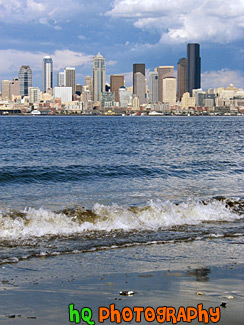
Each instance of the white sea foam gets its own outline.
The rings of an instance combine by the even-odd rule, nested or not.
[[[65,236],[90,231],[108,231],[119,230],[128,231],[135,230],[139,231],[148,230],[156,230],[160,228],[169,228],[173,226],[196,224],[207,221],[233,221],[241,218],[241,216],[235,213],[225,206],[225,202],[214,200],[208,203],[189,201],[178,205],[170,201],[150,201],[146,207],[142,208],[127,208],[116,205],[108,206],[99,204],[95,204],[92,211],[96,218],[91,216],[84,221],[74,214],[73,216],[68,216],[63,213],[57,213],[41,208],[39,209],[29,208],[24,211],[26,215],[22,217],[0,214],[0,240],[14,240],[55,235]]]

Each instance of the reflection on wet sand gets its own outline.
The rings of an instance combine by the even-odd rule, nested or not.
[[[190,276],[194,276],[196,277],[196,281],[205,282],[209,281],[209,277],[207,276],[211,273],[211,269],[209,268],[200,268],[198,269],[187,271],[187,275]]]

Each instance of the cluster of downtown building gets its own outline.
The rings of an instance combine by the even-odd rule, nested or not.
[[[177,65],[177,78],[175,78],[174,66],[160,66],[155,68],[153,72],[149,72],[149,88],[147,85],[145,63],[133,63],[133,86],[126,88],[125,84],[124,75],[110,75],[110,85],[105,82],[105,58],[99,53],[93,59],[93,76],[85,76],[85,85],[76,84],[76,71],[74,67],[67,67],[57,74],[57,87],[53,87],[53,62],[51,56],[43,57],[42,76],[42,91],[37,87],[32,87],[32,70],[27,64],[20,67],[18,77],[11,81],[3,79],[0,106],[0,113],[26,113],[35,112],[39,114],[71,113],[90,114],[102,114],[111,115],[124,113],[137,115],[144,114],[154,115],[169,114],[215,115],[244,114],[244,90],[236,88],[232,85],[226,88],[209,89],[204,92],[201,88],[201,68],[200,45],[196,43],[189,43],[187,47],[187,58],[180,58]]]

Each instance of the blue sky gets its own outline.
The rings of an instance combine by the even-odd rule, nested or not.
[[[88,0],[0,0],[0,73],[1,79],[12,79],[18,75],[18,70],[22,64],[30,65],[33,71],[33,86],[42,86],[42,57],[50,54],[54,63],[54,85],[56,85],[56,74],[67,66],[76,66],[76,82],[83,84],[85,75],[92,75],[92,59],[99,51],[105,57],[107,82],[111,74],[125,74],[126,83],[129,87],[132,82],[132,71],[133,63],[145,63],[148,72],[161,65],[174,65],[176,71],[178,59],[186,56],[186,46],[188,42],[198,42],[201,46],[202,70],[202,88],[226,86],[232,83],[236,86],[244,88],[244,0],[238,0],[173,0]]]

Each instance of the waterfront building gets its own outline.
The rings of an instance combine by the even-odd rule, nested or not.
[[[218,106],[231,106],[233,102],[238,102],[238,105],[236,106],[244,106],[243,104],[244,94],[244,90],[234,87],[233,84],[231,84],[227,87],[226,88],[222,87],[215,89],[216,98],[215,99],[215,105]]]
[[[191,43],[187,44],[187,71],[188,87],[188,91],[192,96],[192,90],[201,88],[201,66],[200,49],[200,45],[196,43]]]
[[[40,102],[41,97],[41,93],[39,88],[37,87],[29,87],[28,94],[30,99],[30,103],[32,103],[32,104]]]
[[[29,87],[32,87],[32,72],[31,68],[27,65],[22,65],[20,69],[19,70],[18,76],[20,83],[20,95],[23,99],[24,96],[28,96],[28,91]]]
[[[75,89],[76,81],[76,77],[75,72],[76,72],[74,67],[66,67],[64,70],[64,83],[65,87],[71,87],[72,89],[72,96],[76,95],[75,94],[76,88]]]
[[[10,98],[10,87],[11,81],[9,80],[2,80],[1,83],[1,92],[2,100],[9,100]]]
[[[63,87],[65,86],[64,73],[65,72],[58,72],[57,77],[57,87]]]
[[[62,103],[67,102],[71,102],[72,100],[72,87],[55,87],[54,90],[54,97],[57,98],[61,98],[61,101]]]
[[[124,75],[111,75],[110,78],[110,88],[111,92],[114,92],[114,98],[115,102],[119,102],[119,89],[125,85],[124,82]]]
[[[174,66],[159,66],[157,70],[158,70],[158,100],[159,102],[163,102],[163,79],[170,77],[168,78],[174,77]]]
[[[9,88],[9,96],[10,100],[15,100],[13,99],[20,96],[20,82],[18,78],[14,78],[12,82],[10,83]]]
[[[187,62],[186,58],[180,58],[177,64],[177,100],[180,101],[183,94],[188,91],[187,72]]]
[[[46,93],[48,89],[52,89],[53,87],[53,62],[51,57],[50,56],[46,56],[43,58],[42,69],[42,80],[43,84],[42,85],[42,89],[43,93]]]
[[[148,107],[150,110],[149,116],[150,115],[161,115],[162,113],[166,114],[170,114],[171,112],[170,106],[169,103],[164,103],[159,102],[155,103],[150,103]]]
[[[158,102],[158,72],[156,71],[152,71],[154,72],[149,72],[149,102],[152,103]]]
[[[174,77],[168,77],[163,79],[163,103],[169,103],[170,106],[172,106],[176,104],[176,78]]]
[[[95,104],[95,106],[100,104],[102,97],[102,92],[106,91],[105,90],[105,59],[99,52],[96,57],[93,58],[93,100]]]

